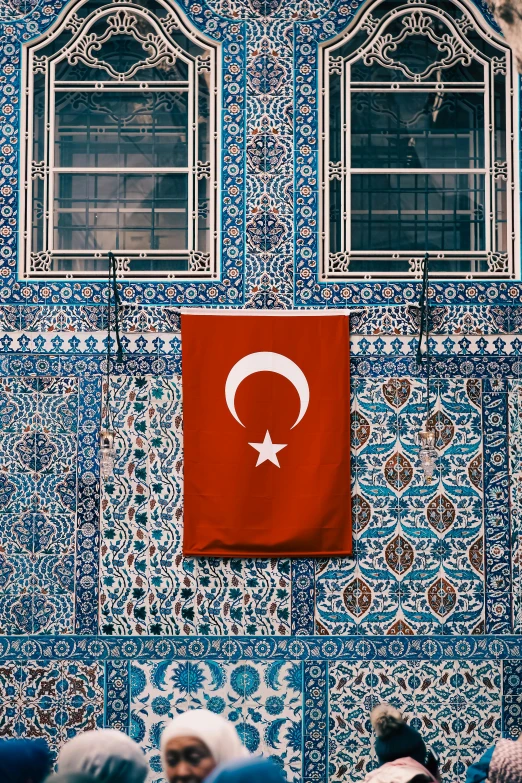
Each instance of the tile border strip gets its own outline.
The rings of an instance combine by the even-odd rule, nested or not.
[[[315,561],[311,559],[293,559],[291,563],[291,635],[313,635],[315,630]]]
[[[483,385],[482,404],[483,430],[484,499],[485,607],[485,633],[496,634],[512,633],[513,629],[512,606],[511,540],[510,498],[509,485],[509,462],[507,384],[502,380],[486,380]]]
[[[16,659],[22,661],[48,659],[99,661],[116,659],[137,660],[209,660],[274,659],[292,661],[348,660],[353,661],[390,660],[499,660],[522,659],[522,635],[500,635],[434,636],[401,637],[393,636],[302,636],[298,637],[264,636],[211,637],[207,636],[180,637],[140,636],[117,637],[87,636],[20,636],[0,637],[0,660]]]
[[[26,357],[32,355],[81,356],[105,356],[107,333],[102,330],[79,330],[43,332],[35,329],[19,330],[0,330],[0,346],[2,353]],[[510,334],[432,334],[430,341],[432,361],[458,358],[462,361],[472,356],[488,359],[497,359],[505,356],[522,357],[522,346],[521,333]],[[419,337],[414,334],[368,334],[351,332],[351,358],[385,357],[389,359],[415,357]],[[178,357],[181,353],[181,339],[179,331],[147,332],[124,331],[121,339],[124,352],[131,355],[171,356]],[[116,354],[116,343],[112,337],[112,353]]]
[[[0,377],[31,375],[80,375],[84,377],[105,373],[105,358],[102,354],[82,355],[60,354],[54,353],[35,355],[0,352]],[[522,356],[516,355],[505,356],[501,355],[453,355],[445,357],[433,357],[430,363],[431,376],[440,378],[519,379],[522,375]],[[351,377],[393,377],[404,375],[412,377],[422,377],[414,357],[404,356],[392,356],[384,354],[363,356],[352,354],[350,358]],[[130,353],[125,355],[122,363],[112,362],[112,374],[144,375],[148,374],[169,376],[181,374],[181,353],[172,354],[152,353]]]
[[[101,375],[88,378],[79,378],[79,423],[78,436],[76,545],[75,570],[75,632],[81,634],[98,634],[99,565],[100,537],[100,493],[98,443],[98,435],[101,418],[101,398],[102,386]]]
[[[130,729],[130,662],[126,660],[110,660],[106,662],[105,681],[104,727],[116,729],[128,733]]]
[[[328,664],[324,661],[314,663],[305,663],[304,670],[304,679],[303,700],[304,704],[303,715],[303,783],[326,783],[328,777]]]

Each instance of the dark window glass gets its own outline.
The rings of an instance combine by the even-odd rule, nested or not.
[[[365,167],[404,168],[480,168],[484,166],[484,99],[481,93],[425,92],[395,92],[356,92],[351,94],[351,164],[353,168]]]
[[[352,249],[358,250],[433,251],[462,251],[485,250],[484,225],[484,175],[443,173],[426,175],[416,174],[383,174],[353,174],[351,182],[351,209]]]
[[[55,246],[57,250],[182,250],[187,247],[187,175],[175,174],[81,174],[56,174],[55,185]]]
[[[186,92],[86,92],[58,92],[56,104],[55,166],[72,168],[95,167],[128,168],[187,167],[187,116],[188,96]]]

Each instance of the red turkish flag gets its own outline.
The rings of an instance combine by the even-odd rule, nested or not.
[[[320,557],[352,554],[350,465],[349,320],[346,315],[182,314],[182,347],[184,430],[184,555],[238,557]]]

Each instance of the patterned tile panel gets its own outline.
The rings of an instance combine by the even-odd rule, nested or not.
[[[486,606],[486,633],[511,633],[513,619],[511,546],[510,527],[510,480],[508,464],[508,417],[507,382],[500,379],[484,380],[483,410],[484,430],[484,503],[486,515],[485,546]]]
[[[513,739],[518,739],[522,732],[522,660],[512,660],[503,662],[503,736]]]
[[[303,738],[303,783],[322,783],[327,781],[329,776],[328,763],[328,754],[329,746],[328,737],[330,729],[328,711],[328,665],[325,661],[304,664],[304,682],[305,688]]]
[[[3,663],[0,668],[0,735],[6,737],[46,738],[54,755],[61,745],[80,732],[103,726],[104,676],[103,664],[84,661],[44,661],[28,662],[11,661]]]
[[[293,56],[292,45],[292,24],[284,20],[251,19],[248,26],[247,61],[246,75],[247,83],[247,177],[246,192],[247,220],[246,295],[248,307],[291,307],[293,298],[292,275],[293,162],[292,83]]]
[[[63,343],[77,332],[89,335],[104,333],[107,323],[106,307],[102,305],[0,305],[0,329],[4,338],[7,332],[12,339],[11,347],[22,349],[14,335],[43,334],[55,350],[59,347],[49,341],[58,336]],[[465,335],[494,336],[520,333],[522,325],[522,306],[515,303],[511,305],[480,306],[452,305],[430,307],[430,330],[433,335],[451,335],[461,337]],[[390,303],[386,306],[376,305],[355,308],[351,320],[351,335],[393,335],[414,336],[418,334],[418,310],[413,307]],[[122,331],[127,337],[168,333],[180,336],[180,313],[174,307],[151,305],[124,304],[121,313]],[[264,172],[267,162],[273,156],[274,169],[281,165],[280,135],[270,122],[273,113],[262,115],[259,127],[254,125],[251,131],[252,141],[247,147],[247,156],[254,169],[269,182],[273,175],[270,171]]]
[[[522,312],[520,306],[514,303],[513,305],[499,306],[467,307],[463,306],[457,308],[449,306],[432,308],[432,319],[431,330],[436,333],[479,335],[513,333],[520,331]]]
[[[74,572],[75,550],[77,443],[79,395],[77,378],[73,377],[9,377],[0,379],[0,584],[2,589],[0,599],[0,633],[71,633],[74,628]]]
[[[271,634],[290,634],[290,560],[226,560],[182,557],[182,416],[179,378],[142,377],[134,378],[119,376],[114,380],[114,422],[117,432],[117,460],[114,481],[106,485],[102,501],[102,524],[100,628],[105,634],[206,634],[210,635]]]
[[[204,707],[222,715],[234,723],[245,744],[252,753],[261,753],[272,758],[283,767],[289,781],[299,781],[301,772],[303,670],[301,663],[277,661],[270,662],[242,661],[231,663],[208,660],[195,662],[190,660],[173,663],[167,660],[152,664],[134,664],[131,669],[131,736],[142,745],[147,755],[152,772],[149,780],[155,783],[162,781],[160,759],[158,749],[162,729],[169,719],[188,709]]]
[[[417,349],[418,336],[409,333],[410,324],[398,314],[388,310],[379,315],[362,312],[352,317],[354,328],[351,335],[351,352],[353,357],[413,357]],[[0,331],[0,347],[4,353],[19,355],[105,355],[107,348],[107,332],[102,330],[90,331],[69,330],[61,332],[24,331]],[[443,332],[431,335],[431,357],[445,357],[484,356],[488,357],[521,356],[522,344],[519,334],[459,334]],[[178,331],[163,330],[159,332],[151,327],[147,332],[123,331],[121,341],[126,355],[155,355],[181,357],[181,343]],[[263,284],[259,283],[256,295],[262,295]],[[112,351],[116,350],[115,338],[111,338]],[[276,285],[271,291],[275,297],[277,290]],[[389,324],[399,324],[394,331]],[[12,404],[20,404],[17,397]]]
[[[111,660],[106,663],[105,674],[105,713],[104,726],[128,733],[130,729],[130,663],[126,660]]]
[[[513,616],[513,631],[519,634],[522,630],[522,491],[522,385],[519,380],[510,382],[508,398],[509,456],[510,486],[511,538],[510,542],[512,571]]]
[[[420,731],[427,745],[431,745],[440,757],[443,781],[464,781],[466,768],[499,738],[502,729],[501,708],[501,668],[499,663],[489,662],[478,664],[463,662],[447,662],[441,663],[388,661],[363,664],[332,663],[329,670],[330,762],[330,779],[361,781],[376,764],[369,713],[378,702],[387,701],[402,710],[413,727]]]
[[[432,384],[431,420],[437,432],[438,467],[434,484],[425,486],[419,465],[415,435],[424,419],[424,383],[403,377],[377,380],[353,379],[352,430],[353,519],[355,539],[353,559],[329,559],[317,562],[316,581],[317,598],[316,609],[317,628],[320,633],[399,634],[439,634],[480,633],[484,619],[483,553],[481,384],[476,381],[437,381]]]

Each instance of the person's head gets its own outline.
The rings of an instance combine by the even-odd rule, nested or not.
[[[196,737],[187,735],[172,738],[168,741],[163,754],[163,763],[166,775],[169,783],[175,783],[183,781],[183,783],[198,783],[208,777],[217,764],[212,754],[206,743]]]
[[[91,776],[96,783],[144,783],[148,773],[148,767],[143,752],[135,742],[122,732],[110,729],[93,730],[78,735],[63,746],[58,756],[58,773],[63,774],[82,773]]]
[[[280,767],[270,760],[259,758],[251,758],[227,763],[217,767],[207,780],[206,783],[285,783],[286,779]]]
[[[207,778],[216,766],[225,762],[248,757],[248,752],[242,743],[233,724],[216,714],[204,709],[199,709],[180,714],[169,723],[163,732],[161,739],[161,754],[163,767],[168,783],[199,783]]]
[[[490,763],[488,774],[488,782],[493,783],[511,783],[522,780],[522,743],[520,741],[514,741],[506,739],[500,739],[496,745]]]
[[[426,746],[419,732],[407,724],[400,711],[388,704],[379,704],[371,712],[370,719],[376,736],[375,749],[380,765],[402,758],[409,757],[424,765],[427,752]]]
[[[1,739],[0,744],[0,767],[2,783],[41,783],[49,772],[51,768],[51,755],[47,743],[42,739]]]

